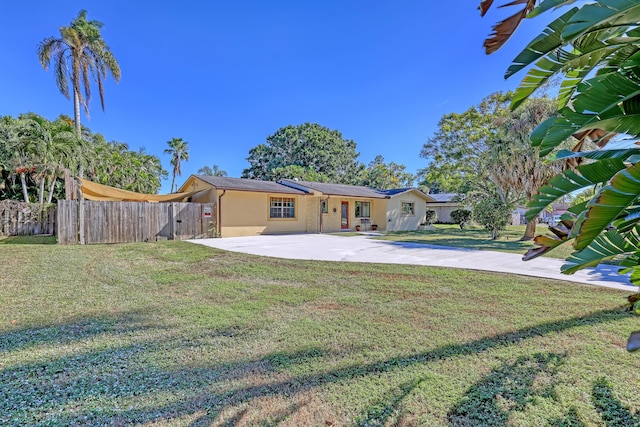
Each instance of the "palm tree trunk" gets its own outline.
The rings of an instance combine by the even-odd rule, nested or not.
[[[175,180],[175,171],[174,171],[172,179],[171,188],[171,193],[173,193],[174,184]]]
[[[527,222],[524,236],[519,240],[521,241],[528,241],[534,239],[538,219],[537,217],[532,220]]]
[[[25,173],[21,173],[20,175],[23,192],[24,200],[27,203],[29,203],[29,199],[27,187],[26,178]]]
[[[77,136],[80,139],[82,136],[81,132],[80,113],[80,100],[79,95],[77,91],[74,86],[74,123]]]
[[[45,176],[43,176],[40,178],[39,193],[38,199],[40,204],[43,204],[44,202],[44,198],[45,180]]]
[[[48,198],[47,199],[47,203],[52,203],[52,198],[55,187],[56,181],[57,181],[57,177],[54,175],[51,180],[51,184],[49,188]]]

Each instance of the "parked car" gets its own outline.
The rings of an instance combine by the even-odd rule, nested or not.
[[[549,224],[549,225],[553,226],[558,225],[561,221],[561,215],[555,215],[550,219]]]

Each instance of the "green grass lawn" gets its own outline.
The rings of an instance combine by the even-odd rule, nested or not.
[[[518,241],[524,234],[525,226],[509,226],[498,240],[492,241],[489,232],[478,226],[470,226],[462,230],[457,225],[443,224],[436,224],[434,231],[416,231],[388,232],[378,239],[397,241],[403,241],[448,246],[523,254],[534,245],[533,241]],[[565,259],[573,252],[573,248],[568,244],[564,244],[544,255],[551,257]],[[537,227],[536,234],[548,234],[547,225],[542,224]]]
[[[70,246],[17,244],[0,246],[0,426],[48,425],[325,426],[423,425],[428,426],[570,426],[637,425],[640,421],[640,355],[624,351],[627,334],[640,328],[640,320],[621,309],[627,292],[517,276],[428,267],[280,260],[225,252],[180,241],[149,244]]]

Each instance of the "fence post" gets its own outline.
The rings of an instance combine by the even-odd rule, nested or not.
[[[80,194],[78,206],[78,220],[79,236],[79,240],[81,245],[86,245],[85,238],[85,201],[84,197]]]

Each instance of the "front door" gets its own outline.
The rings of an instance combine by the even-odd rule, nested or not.
[[[341,229],[348,229],[349,227],[349,203],[345,201],[341,201]]]

